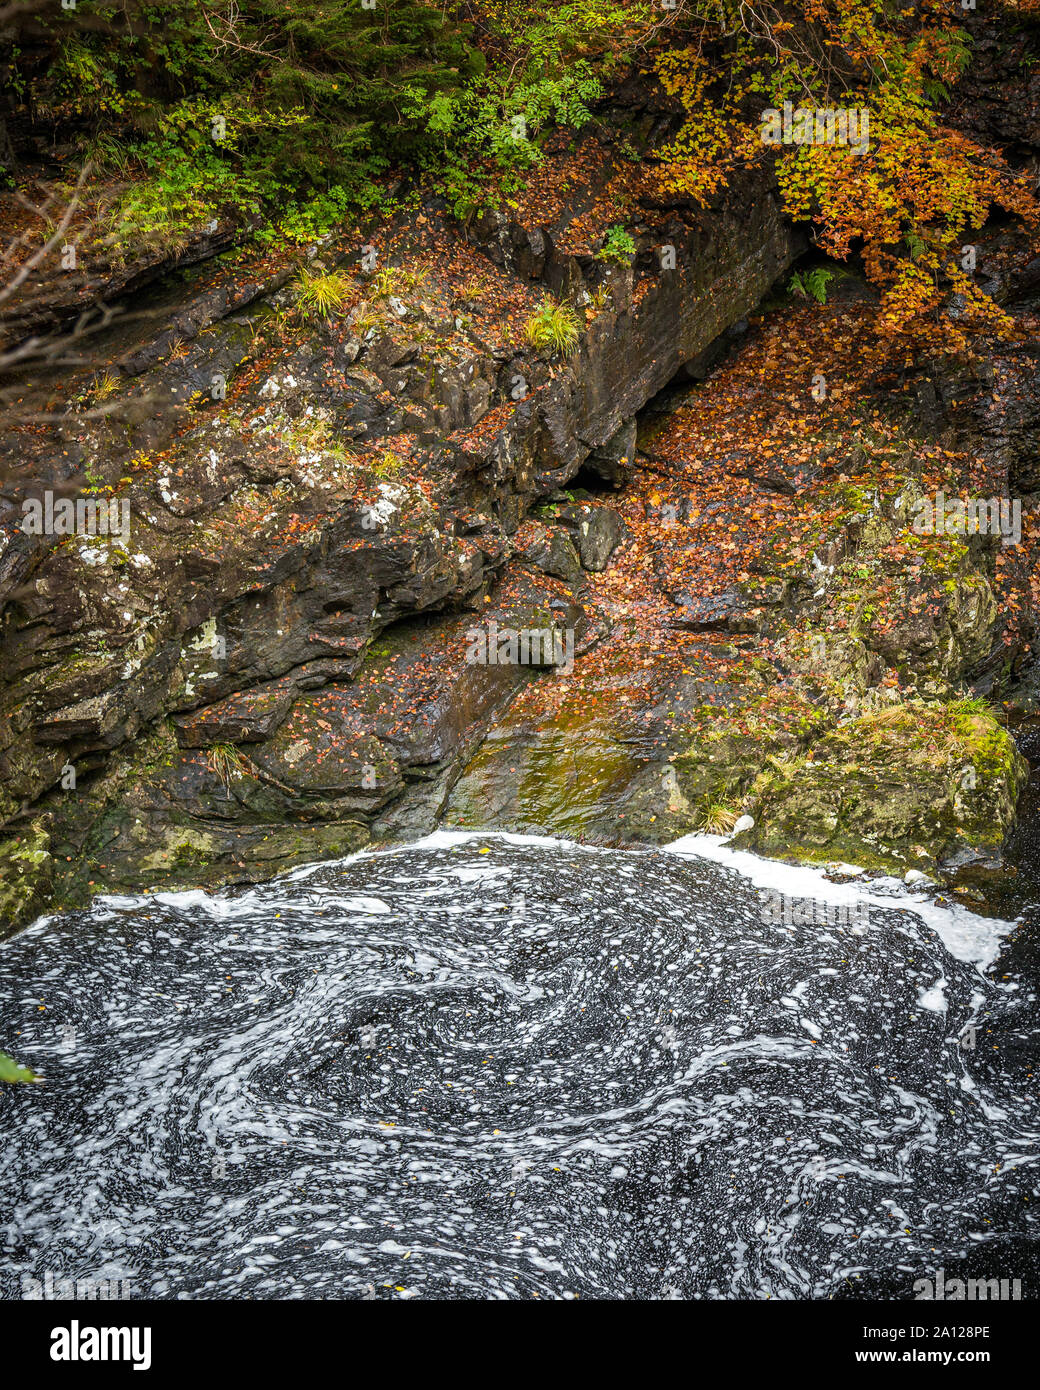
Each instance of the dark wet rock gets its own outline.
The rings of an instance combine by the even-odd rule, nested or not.
[[[679,611],[672,625],[678,629],[695,632],[702,631],[718,631],[728,627],[732,618],[741,608],[739,596],[731,589],[722,594],[698,596],[677,590],[669,595]]]
[[[572,584],[580,584],[582,575],[582,567],[577,550],[568,535],[561,528],[542,528],[538,537],[522,552],[525,559],[547,574],[564,580]]]
[[[951,123],[987,140],[1025,150],[1040,150],[1040,78],[1035,61],[1035,32],[1028,22],[1011,25],[980,7],[976,10],[965,10],[959,21],[969,33],[972,43],[972,61],[958,87],[951,112]]]
[[[293,704],[297,688],[293,681],[285,679],[265,686],[258,686],[187,715],[175,717],[172,721],[180,747],[197,748],[226,743],[245,743],[262,742],[271,737],[284,720]]]
[[[569,530],[574,539],[582,567],[589,572],[599,572],[606,569],[615,550],[623,538],[624,528],[620,516],[613,510],[604,506],[572,505],[559,507],[557,517],[561,524]]]
[[[772,458],[767,460],[753,460],[748,467],[748,475],[763,486],[782,495],[794,496],[804,491],[821,476],[822,468],[812,463],[797,462],[780,458]]]
[[[481,254],[535,305],[544,292],[608,285],[609,305],[587,321],[579,351],[566,361],[481,337],[479,305],[467,321],[402,292],[379,308],[375,327],[359,324],[356,310],[328,323],[301,323],[285,269],[263,283],[228,266],[189,291],[138,341],[119,335],[117,355],[127,390],[173,403],[168,414],[142,405],[130,424],[88,420],[59,449],[32,436],[33,465],[58,480],[89,464],[130,507],[129,539],[27,537],[9,512],[0,547],[4,661],[0,698],[0,817],[37,815],[54,845],[57,895],[83,895],[88,884],[237,879],[364,842],[375,824],[419,824],[443,802],[473,741],[527,680],[558,678],[546,665],[444,675],[437,693],[404,703],[406,734],[350,703],[368,690],[374,652],[398,624],[463,622],[499,610],[502,578],[542,570],[545,618],[579,644],[596,639],[573,603],[579,572],[604,570],[623,535],[618,513],[598,505],[574,507],[539,551],[511,558],[511,538],[535,506],[587,469],[612,483],[623,482],[634,456],[634,417],[679,369],[754,308],[800,247],[759,179],[736,180],[725,203],[700,213],[684,207],[664,219],[677,248],[677,270],[661,276],[652,257],[621,268],[557,249],[581,206],[565,209],[557,228],[522,227],[509,213],[491,213],[468,228],[468,254]],[[463,245],[460,231],[431,206],[425,232],[412,223],[396,232],[426,254]],[[347,765],[317,722],[326,696],[370,756]],[[407,679],[441,668],[434,629]],[[382,671],[372,692],[389,711],[397,698],[391,674]],[[75,796],[57,790],[65,766],[78,773]],[[293,735],[310,711],[312,747]],[[366,786],[365,766],[377,768],[377,786]]]
[[[752,580],[734,585],[719,594],[695,595],[685,590],[668,588],[668,575],[662,575],[662,588],[678,610],[670,625],[678,630],[694,632],[717,632],[726,630],[737,634],[762,633],[769,621],[769,611],[782,603],[788,587],[784,580],[774,579],[767,581]]]
[[[987,895],[981,890],[1002,887],[1009,872],[1009,867],[1002,854],[970,847],[963,847],[938,864],[938,873],[943,882],[958,890],[973,889],[980,890],[982,901]]]
[[[637,425],[633,418],[624,424],[603,444],[591,450],[585,465],[588,469],[616,487],[622,486],[636,470],[636,447]]]
[[[236,244],[242,232],[230,223],[210,229],[200,229],[174,250],[160,244],[144,249],[127,261],[111,249],[88,257],[82,267],[70,273],[54,260],[49,284],[28,283],[23,293],[15,293],[4,308],[4,341],[9,343],[77,319],[87,310],[95,311],[99,322],[102,316],[99,306],[113,305],[123,296],[140,291],[172,271],[198,265]],[[243,297],[219,298],[196,307],[194,322],[204,320],[208,312],[213,316],[208,321],[256,297],[258,290],[251,287]],[[181,310],[189,316],[185,326],[191,332],[192,310]],[[47,274],[45,262],[39,274]]]
[[[159,729],[118,750],[99,776],[86,777],[72,796],[51,795],[40,823],[46,846],[54,840],[60,872],[53,874],[50,851],[25,862],[28,888],[16,897],[38,910],[51,879],[62,894],[76,896],[88,881],[123,890],[160,882],[246,882],[304,859],[351,852],[377,835],[432,828],[454,781],[497,714],[537,672],[570,659],[585,635],[585,616],[556,580],[521,574],[500,589],[496,603],[475,614],[398,623],[379,637],[363,661],[346,669],[318,661],[295,668],[288,676],[170,719],[170,732]],[[0,851],[24,860],[16,842]]]
[[[749,325],[746,318],[741,318],[727,328],[692,359],[683,364],[681,374],[683,378],[696,382],[704,381],[712,370],[737,346],[748,331]]]
[[[258,299],[275,293],[289,281],[291,272],[287,267],[265,278],[248,280],[244,283],[224,282],[203,290],[191,301],[172,315],[168,326],[151,340],[127,353],[119,362],[120,369],[129,376],[136,376],[159,364],[176,345],[197,340],[200,334],[212,326],[241,313]],[[246,320],[241,320],[240,326],[245,326]]]

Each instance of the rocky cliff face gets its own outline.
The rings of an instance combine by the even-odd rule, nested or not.
[[[588,145],[587,178],[574,201],[549,184],[545,216],[524,224],[500,212],[463,230],[432,205],[409,224],[373,229],[364,245],[325,244],[308,265],[350,277],[346,301],[330,319],[303,316],[289,271],[237,262],[206,268],[144,341],[114,338],[115,397],[129,402],[117,425],[103,420],[8,439],[55,479],[85,473],[92,497],[115,498],[130,520],[119,535],[26,535],[20,513],[8,515],[0,566],[4,629],[0,755],[4,924],[13,927],[52,900],[71,901],[103,888],[244,880],[434,821],[452,784],[498,710],[539,673],[536,665],[474,662],[473,630],[558,630],[581,648],[596,636],[581,604],[586,573],[604,570],[623,530],[601,497],[539,524],[531,510],[579,477],[597,488],[617,485],[632,469],[635,413],[765,295],[800,247],[767,185],[745,184],[713,212],[635,205],[637,255],[624,265],[596,255],[605,211],[621,182],[630,196],[634,174],[607,124]],[[528,347],[522,326],[547,291],[565,295],[583,317],[577,350],[565,358]],[[627,111],[624,126],[652,137],[659,115]]]
[[[918,524],[936,497],[1005,496],[1007,458],[977,423],[980,415],[998,420],[1007,383],[988,386],[961,423],[939,409],[927,420],[915,396],[869,380],[872,308],[855,280],[836,286],[826,307],[778,307],[754,318],[730,359],[641,434],[641,471],[618,501],[628,536],[606,576],[589,578],[586,591],[592,611],[609,615],[610,637],[594,646],[567,683],[535,685],[513,702],[452,792],[445,814],[451,824],[499,824],[593,837],[667,841],[692,829],[738,832],[734,843],[769,855],[933,877],[977,898],[1009,881],[999,851],[1029,770],[1004,725],[1025,708],[1006,699],[1009,688],[1031,665],[1035,629],[1029,496],[1019,539]],[[809,392],[813,379],[827,386],[819,402]],[[935,393],[936,380],[915,381],[919,392]],[[1019,402],[1027,386],[1007,392]]]
[[[738,842],[768,854],[926,873],[978,896],[1001,872],[1000,847],[1029,769],[1002,724],[1040,721],[1033,642],[1036,589],[1028,517],[1037,502],[1040,401],[1035,384],[1037,264],[1005,228],[980,238],[979,274],[1020,321],[1021,338],[995,356],[914,373],[886,367],[871,336],[869,297],[855,277],[836,280],[826,307],[765,299],[805,246],[765,180],[738,183],[708,212],[648,196],[633,148],[650,159],[674,121],[635,87],[574,149],[560,139],[520,214],[507,207],[460,226],[439,205],[323,244],[297,265],[200,245],[180,254],[201,264],[147,290],[160,265],[112,270],[114,290],[133,284],[147,333],[131,321],[110,331],[108,373],[72,383],[82,403],[119,409],[11,431],[1,447],[56,484],[87,484],[80,501],[115,500],[118,535],[26,534],[20,509],[6,515],[0,552],[0,923],[9,930],[47,907],[106,891],[251,881],[297,864],[447,824],[544,831],[627,843],[740,826]],[[1024,543],[913,531],[914,507],[936,494],[1019,497],[1027,518]],[[572,353],[532,347],[524,329],[547,298],[574,306],[578,336]],[[325,275],[337,296],[327,317],[308,309],[307,284]],[[991,91],[1010,59],[998,44],[977,80]],[[964,118],[991,125],[1001,107],[979,97]],[[605,232],[621,221],[635,252],[617,256]],[[1022,120],[1001,138],[1031,142]]]

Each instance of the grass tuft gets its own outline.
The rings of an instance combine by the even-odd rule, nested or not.
[[[225,790],[229,792],[232,779],[242,777],[246,764],[245,758],[234,744],[215,744],[208,750],[207,759],[210,768],[225,786]]]
[[[700,828],[707,833],[721,835],[731,830],[739,818],[739,812],[726,803],[707,795],[702,800],[700,812]]]
[[[527,321],[525,329],[527,341],[537,349],[548,348],[565,356],[569,355],[577,345],[579,334],[579,326],[575,312],[571,306],[546,299]]]
[[[351,283],[348,277],[339,272],[313,272],[302,268],[297,278],[296,293],[296,305],[302,316],[327,318],[342,310],[350,295]]]

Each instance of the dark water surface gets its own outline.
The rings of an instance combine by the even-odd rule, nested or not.
[[[92,909],[45,920],[0,949],[2,1035],[47,1081],[0,1092],[0,1295],[20,1297],[23,1277],[127,1278],[136,1297],[491,1297],[754,1298],[903,1297],[939,1267],[1023,1280],[1023,1297],[1037,1297],[1039,1107],[1036,1084],[1036,976],[999,961],[993,924],[877,895],[866,926],[855,913],[801,924],[770,921],[756,884],[727,865],[661,851],[627,852],[478,835],[310,868],[247,892],[100,899]],[[804,892],[806,873],[791,870],[790,887]],[[853,902],[856,889],[822,889]]]

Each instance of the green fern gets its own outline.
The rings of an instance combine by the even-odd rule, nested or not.
[[[820,267],[804,272],[796,272],[791,278],[788,284],[788,291],[806,298],[811,298],[822,305],[826,303],[829,283],[833,277],[833,272]]]

